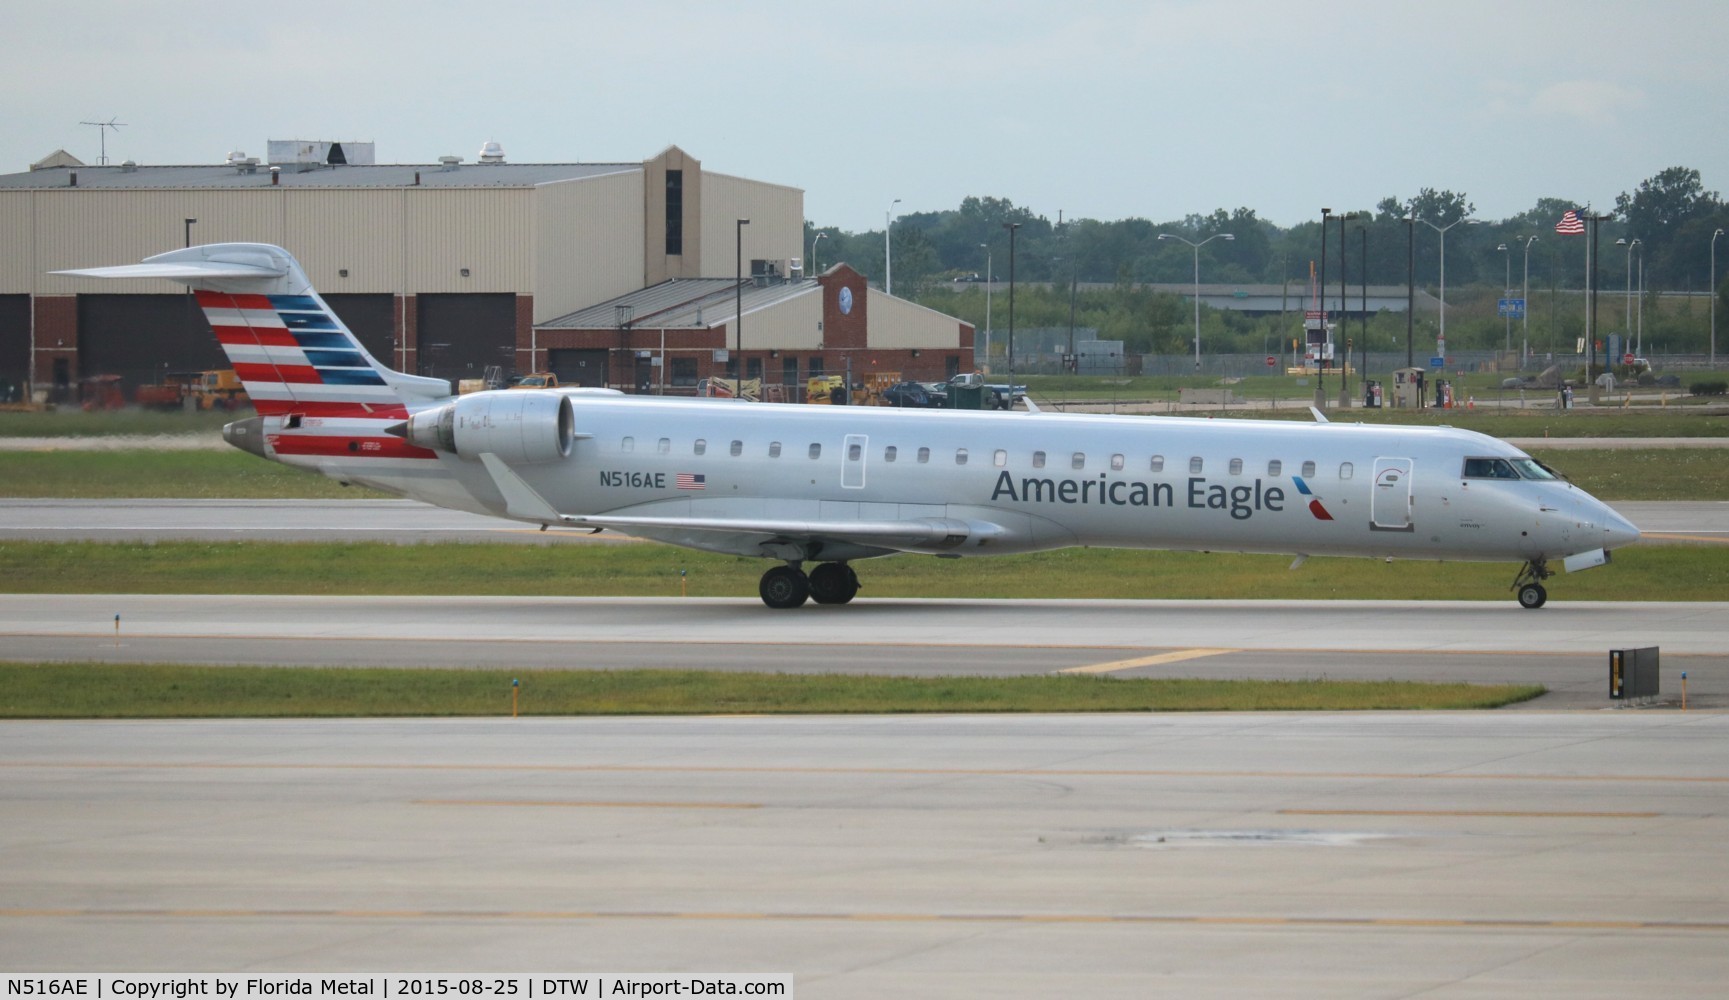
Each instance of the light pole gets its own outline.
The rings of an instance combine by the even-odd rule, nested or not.
[[[1715,319],[1717,292],[1715,274],[1715,245],[1718,238],[1724,235],[1724,230],[1718,227],[1713,234],[1710,246],[1711,264],[1709,293],[1711,302],[1709,347],[1710,351],[1709,358],[1710,369],[1715,370],[1715,337],[1716,323]]]
[[[1331,213],[1330,207],[1321,208],[1323,226],[1320,241],[1320,270],[1318,283],[1320,320],[1323,339],[1323,344],[1330,343],[1331,339],[1327,320],[1326,283],[1327,246],[1328,227]],[[1324,406],[1323,377],[1318,373],[1316,397],[1317,406]],[[1317,372],[1324,372],[1327,358],[1317,357]]]
[[[1413,345],[1414,323],[1414,248],[1415,218],[1413,205],[1410,215],[1403,220],[1407,224],[1408,238],[1407,308],[1407,369],[1414,368],[1414,350]]]
[[[1522,350],[1520,362],[1520,370],[1522,372],[1526,359],[1529,355],[1529,313],[1530,309],[1528,296],[1529,286],[1529,254],[1531,244],[1538,241],[1538,236],[1534,235],[1527,238],[1524,250],[1524,274],[1522,292]]]
[[[750,223],[750,219],[737,219],[735,227],[735,352],[735,359],[731,365],[736,382],[734,398],[742,398],[742,386],[744,369],[742,355],[742,228]]]
[[[192,225],[196,224],[198,220],[195,218],[185,218],[184,223],[185,241],[184,246],[190,248],[190,230]]]
[[[814,237],[811,244],[811,248],[808,257],[809,264],[808,273],[813,276],[817,273],[815,256],[817,244],[828,235],[819,231]]]
[[[900,203],[901,199],[895,198],[885,212],[885,294],[892,294],[892,254],[890,238],[890,232],[892,224],[892,209]]]
[[[1015,266],[1016,232],[1022,223],[1002,223],[1003,227],[1010,232],[1010,292],[1008,346],[1007,354],[1009,383],[1008,394],[1008,402],[1011,409],[1014,401],[1014,336],[1015,314]]]
[[[1497,252],[1503,253],[1504,261],[1504,280],[1502,298],[1506,297],[1510,283],[1510,249],[1506,243],[1501,243],[1496,247]],[[1504,311],[1504,344],[1503,363],[1506,353],[1510,353],[1510,315]]]
[[[1347,322],[1346,285],[1347,258],[1346,253],[1346,221],[1359,218],[1359,213],[1349,212],[1341,215],[1340,240],[1340,264],[1341,274],[1340,289],[1341,333],[1344,333]],[[1346,347],[1340,366],[1340,408],[1350,408],[1350,396],[1347,386],[1347,379],[1350,356],[1348,334],[1346,338]],[[1338,353],[1337,344],[1334,353]]]
[[[1445,358],[1445,320],[1446,316],[1445,297],[1445,237],[1448,230],[1462,223],[1477,225],[1479,220],[1462,217],[1443,227],[1422,219],[1415,220],[1436,230],[1440,234],[1439,248],[1440,301],[1439,306],[1439,332],[1437,340],[1437,356]]]
[[[1201,366],[1200,349],[1198,254],[1201,247],[1215,239],[1234,240],[1234,235],[1227,233],[1217,234],[1197,243],[1175,234],[1163,233],[1157,235],[1157,240],[1174,240],[1191,246],[1194,257],[1194,292],[1193,296],[1194,316],[1194,331],[1195,369],[1198,374]]]
[[[1623,237],[1616,240],[1616,245],[1625,246],[1626,274],[1624,286],[1626,302],[1624,329],[1630,334],[1633,330],[1633,321],[1632,312],[1633,294],[1631,256],[1634,247],[1641,245],[1642,241],[1636,238],[1630,241]]]
[[[990,351],[992,326],[991,318],[992,314],[992,260],[993,254],[989,244],[981,243],[979,247],[987,250],[987,265],[986,284],[987,312],[985,332],[985,367],[989,367],[991,355]]]

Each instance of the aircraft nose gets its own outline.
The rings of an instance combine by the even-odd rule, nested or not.
[[[1603,525],[1606,549],[1613,549],[1633,544],[1641,538],[1641,531],[1628,520],[1613,510],[1604,506],[1601,520]]]

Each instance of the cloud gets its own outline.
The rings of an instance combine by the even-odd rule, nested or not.
[[[1576,80],[1556,83],[1542,89],[1532,99],[1531,108],[1534,112],[1574,118],[1585,124],[1596,125],[1614,124],[1618,113],[1644,106],[1645,100],[1643,92],[1602,81]]]

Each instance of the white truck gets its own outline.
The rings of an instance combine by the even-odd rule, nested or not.
[[[1012,409],[1015,404],[1025,400],[1027,394],[1026,385],[993,384],[984,382],[983,377],[980,373],[959,374],[948,380],[947,386],[978,387],[984,389],[984,406],[989,409]]]

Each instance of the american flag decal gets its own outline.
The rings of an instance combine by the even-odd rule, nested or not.
[[[680,472],[676,474],[675,484],[678,489],[685,490],[702,490],[706,488],[706,478],[704,474],[697,474]]]

